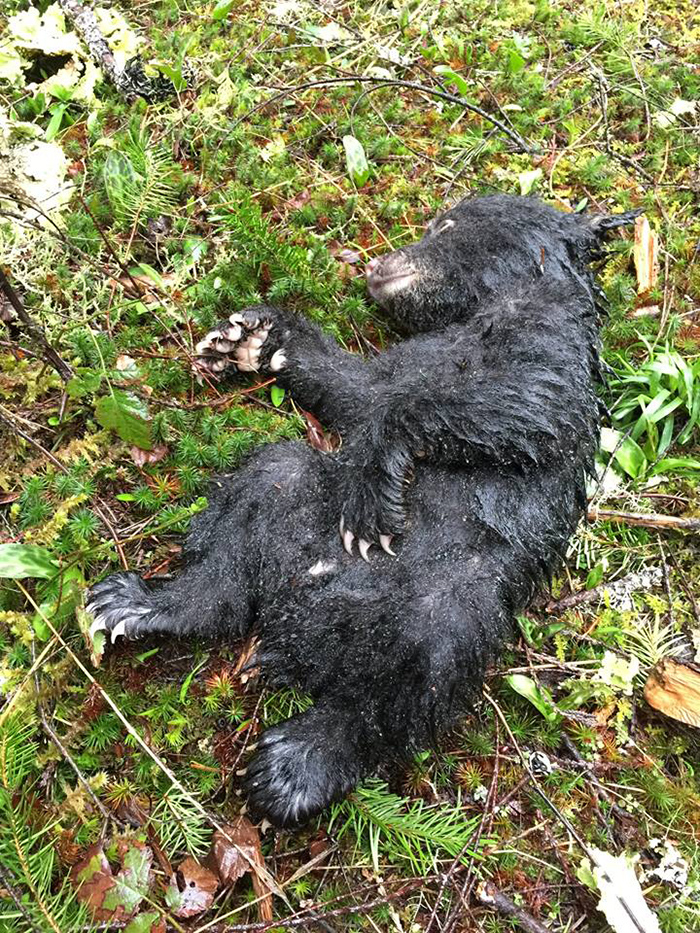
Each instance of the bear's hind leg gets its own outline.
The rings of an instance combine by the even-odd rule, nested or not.
[[[276,827],[291,827],[304,822],[321,811],[331,803],[344,797],[376,764],[374,745],[366,734],[360,712],[347,701],[324,702],[266,731],[261,738],[255,756],[246,771],[246,787],[250,809],[256,818],[266,818]]]

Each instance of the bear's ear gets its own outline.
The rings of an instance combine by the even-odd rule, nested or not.
[[[638,217],[645,212],[643,208],[640,208],[618,214],[606,215],[583,215],[589,226],[598,236],[602,237],[608,232],[620,227],[633,225]]]

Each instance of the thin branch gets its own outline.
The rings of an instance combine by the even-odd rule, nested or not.
[[[415,82],[397,79],[386,79],[363,75],[348,75],[346,76],[306,82],[295,86],[285,88],[253,107],[234,122],[230,130],[235,129],[254,114],[264,109],[276,101],[311,88],[331,86],[341,84],[363,83],[374,85],[361,96],[384,87],[399,87],[419,92],[461,106],[465,109],[478,115],[495,126],[521,150],[528,153],[539,151],[523,139],[519,134],[512,130],[500,120],[478,106],[456,95]]]
[[[80,784],[89,796],[103,817],[107,821],[114,819],[114,815],[110,813],[96,794],[80,770],[78,766],[53,729],[49,724],[41,702],[37,700],[37,708],[42,726],[47,735],[56,747],[62,756],[73,770]],[[39,685],[38,676],[35,672],[35,682],[38,695],[39,689]]]
[[[28,925],[27,929],[33,931],[33,933],[41,933],[40,929],[34,922],[31,916],[24,905],[22,892],[18,890],[10,879],[10,870],[0,865],[0,881],[10,896],[20,914],[23,916]]]
[[[1,265],[0,267],[0,288],[13,308],[18,318],[25,326],[27,330],[42,348],[44,357],[58,373],[63,381],[67,382],[73,375],[72,369],[59,355],[50,344],[42,328],[32,320],[19,296],[7,277]]]
[[[551,928],[543,925],[531,915],[518,906],[490,881],[484,881],[477,888],[476,896],[482,904],[493,908],[501,915],[514,920],[528,933],[551,933]]]
[[[681,530],[700,532],[700,519],[694,518],[684,518],[653,513],[637,513],[600,509],[594,506],[588,509],[587,517],[590,522],[605,520],[628,525],[650,528],[654,529]]]

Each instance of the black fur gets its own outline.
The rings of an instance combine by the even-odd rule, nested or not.
[[[217,373],[227,368],[273,370],[298,403],[341,431],[345,444],[338,455],[325,455],[301,443],[282,443],[261,449],[234,475],[218,481],[208,510],[195,520],[186,544],[186,566],[179,578],[151,586],[134,574],[113,575],[92,589],[89,606],[99,627],[137,637],[146,633],[244,635],[255,626],[261,635],[260,664],[272,683],[299,685],[315,699],[314,708],[264,733],[245,780],[252,809],[282,827],[303,821],[348,791],[384,759],[401,757],[430,743],[463,713],[518,613],[559,563],[585,504],[585,476],[591,469],[598,438],[596,287],[588,266],[606,230],[630,222],[635,214],[596,218],[564,214],[530,199],[496,196],[464,201],[432,223],[421,242],[384,257],[368,272],[369,291],[410,337],[369,362],[344,351],[309,322],[283,310],[261,305],[225,322],[198,346],[201,367]],[[395,557],[367,543],[402,532]],[[337,524],[342,514],[347,549],[342,548]],[[361,538],[364,561],[354,552]]]

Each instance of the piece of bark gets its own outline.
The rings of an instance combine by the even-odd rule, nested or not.
[[[637,291],[640,296],[647,295],[657,284],[659,271],[658,256],[658,236],[652,229],[646,216],[641,214],[635,222],[634,259],[637,278]]]
[[[95,14],[91,8],[82,4],[76,0],[58,0],[61,9],[87,48],[93,61],[101,68],[106,79],[129,101],[141,96],[148,101],[156,101],[175,95],[175,89],[171,82],[161,76],[151,78],[146,75],[139,55],[132,58],[122,67],[118,64],[108,43],[102,34]]]
[[[691,726],[700,727],[700,671],[690,666],[666,657],[652,669],[644,689],[644,696],[650,706],[670,717]]]

